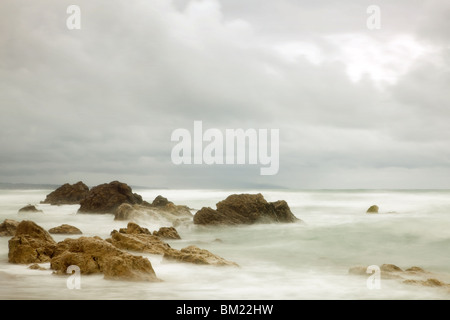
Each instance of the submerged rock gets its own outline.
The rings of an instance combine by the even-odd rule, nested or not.
[[[177,231],[174,227],[161,227],[158,231],[154,231],[153,234],[154,235],[161,238],[166,239],[175,239],[173,240],[181,239],[181,238]]]
[[[0,225],[0,237],[3,236],[14,236],[15,233],[18,225],[19,225],[20,222],[13,220],[9,219],[5,219]]]
[[[46,231],[35,223],[31,221],[23,220],[25,221],[20,222],[16,230],[14,237],[9,240],[9,248],[8,259],[10,263],[23,264],[38,263],[49,262],[55,249],[56,243],[47,231]]]
[[[236,194],[228,196],[225,200],[216,203],[217,210],[205,207],[198,211],[194,216],[194,224],[212,225],[227,224],[227,225],[240,224],[266,223],[277,222],[292,222],[299,221],[290,210],[288,204],[284,200],[273,202],[267,202],[261,194]]]
[[[35,263],[31,265],[27,268],[34,270],[47,270],[46,268],[42,267],[38,264]]]
[[[52,234],[82,234],[81,230],[73,226],[66,224],[65,224],[60,225],[60,226],[49,229],[49,233]]]
[[[41,210],[39,210],[33,205],[30,204],[26,206],[20,209],[19,209],[18,213],[43,213],[43,211]]]
[[[80,213],[113,213],[122,203],[133,204],[138,204],[142,203],[142,197],[133,193],[131,188],[126,184],[118,181],[114,181],[107,184],[103,184],[92,188],[83,200],[80,201],[80,207],[78,211]]]
[[[207,265],[224,266],[238,266],[236,263],[226,260],[223,258],[212,253],[207,250],[199,248],[195,246],[189,246],[180,250],[173,249],[167,250],[164,254],[163,259],[169,261],[176,261],[192,263],[197,264]]]
[[[78,239],[67,239],[58,243],[53,257],[51,260],[51,269],[55,270],[55,274],[66,274],[67,267],[74,265],[79,266],[81,274],[90,274],[103,273],[105,279],[135,281],[159,281],[155,273],[149,260],[141,256],[136,256],[122,251],[106,241],[98,237],[81,237]]]
[[[40,203],[46,204],[57,205],[68,205],[79,204],[81,200],[82,200],[87,196],[89,191],[89,187],[80,181],[72,185],[67,183],[58,188],[54,191],[47,195],[45,200]]]
[[[367,209],[366,213],[378,213],[379,211],[379,207],[377,205],[373,205]]]

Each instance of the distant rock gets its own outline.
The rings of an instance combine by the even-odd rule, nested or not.
[[[19,209],[18,213],[43,213],[43,211],[41,210],[39,210],[33,205],[30,204],[26,206],[20,209]]]
[[[378,213],[379,211],[379,207],[377,205],[373,205],[367,209],[366,213]]]
[[[383,264],[382,266],[381,264],[380,270],[386,272],[403,272],[403,270],[399,267],[395,265],[391,264]]]
[[[403,283],[410,285],[418,285],[428,287],[449,287],[450,289],[450,284],[445,283],[437,279],[431,278],[430,278],[426,280],[420,280],[408,279],[403,281]]]
[[[34,270],[47,270],[46,268],[42,267],[38,264],[35,264],[37,263],[31,265],[27,268]]]
[[[55,250],[55,254],[51,260],[51,269],[55,270],[55,274],[66,274],[67,268],[71,265],[79,266],[81,274],[90,274],[103,273],[105,279],[135,281],[159,281],[155,273],[149,260],[141,256],[135,256],[129,253],[122,251],[106,241],[98,237],[81,237],[78,239],[66,239],[58,244]]]
[[[107,184],[103,184],[92,188],[83,200],[80,201],[80,207],[78,211],[80,213],[113,213],[121,204],[125,203],[133,205],[142,203],[142,197],[133,193],[131,188],[126,184],[118,181],[114,181]]]
[[[72,185],[67,183],[58,188],[54,191],[47,195],[45,200],[40,203],[46,204],[57,205],[70,205],[79,204],[81,200],[83,200],[87,195],[89,191],[89,187],[80,181]]]
[[[20,222],[14,220],[6,219],[0,225],[0,237],[5,236],[14,236],[15,233],[18,225],[19,225]]]
[[[127,203],[121,204],[115,211],[115,220],[123,221],[150,218],[155,220],[166,221],[172,223],[176,221],[192,221],[192,214],[189,208],[183,205],[176,205],[165,198],[161,196],[155,198],[152,204],[147,203],[137,204],[132,205]]]
[[[176,261],[192,263],[197,264],[207,265],[224,266],[238,266],[236,263],[226,260],[223,258],[212,253],[207,250],[199,248],[195,246],[189,246],[180,250],[173,249],[167,250],[164,254],[163,259],[169,261]]]
[[[153,234],[154,235],[161,238],[166,239],[175,239],[173,240],[181,239],[181,238],[177,231],[174,227],[161,227],[158,231],[154,231]]]
[[[9,240],[9,248],[8,259],[10,263],[23,264],[38,263],[49,262],[53,254],[56,244],[56,243],[47,231],[46,231],[35,223],[31,221],[23,220],[25,221],[20,222],[16,230],[14,237]]]
[[[229,196],[224,200],[217,203],[216,210],[204,207],[195,214],[193,219],[195,224],[208,225],[217,225],[224,224],[228,225],[241,224],[266,223],[281,222],[287,223],[301,221],[293,215],[288,205],[284,200],[273,202],[267,202],[261,194],[234,194]]]
[[[50,234],[73,234],[71,235],[78,234],[82,234],[81,230],[73,226],[66,224],[65,224],[60,225],[60,226],[52,228],[48,230]]]

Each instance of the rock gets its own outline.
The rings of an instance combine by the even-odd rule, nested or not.
[[[73,226],[67,224],[63,224],[60,226],[49,229],[49,233],[52,234],[82,234],[81,230]]]
[[[138,204],[142,203],[142,197],[132,193],[132,189],[127,184],[116,181],[114,181],[108,184],[103,184],[92,188],[84,199],[80,201],[80,207],[78,211],[80,213],[113,213],[122,203],[134,204]]]
[[[165,239],[181,239],[177,231],[174,227],[161,227],[158,231],[154,231],[153,234],[155,236]]]
[[[191,221],[192,215],[188,207],[181,205],[175,205],[171,202],[163,206],[161,202],[159,206],[153,206],[153,204],[136,204],[132,205],[125,203],[120,205],[114,212],[115,216],[114,220],[119,220],[121,221],[143,219],[147,218],[151,218],[155,220],[164,221],[172,223],[177,220],[183,221],[187,220]]]
[[[39,210],[33,205],[30,204],[26,206],[20,209],[19,209],[18,213],[30,213],[28,212],[37,213],[43,213],[43,211],[41,210]]]
[[[55,250],[55,254],[51,260],[51,269],[55,270],[55,274],[66,274],[67,268],[71,265],[79,266],[81,274],[90,274],[103,273],[105,279],[135,281],[159,281],[155,273],[149,260],[141,256],[135,256],[120,250],[106,241],[98,237],[81,237],[78,239],[66,239],[58,244]]]
[[[81,200],[82,200],[88,195],[89,189],[87,185],[80,181],[72,185],[67,183],[58,188],[54,191],[47,195],[45,200],[40,203],[46,204],[57,205],[70,205],[79,204]]]
[[[426,280],[422,280],[408,279],[402,282],[409,285],[420,285],[428,287],[444,287],[449,286],[449,285],[437,279],[431,278],[430,278]]]
[[[129,222],[127,226],[127,228],[122,228],[118,231],[121,233],[132,234],[144,234],[151,235],[152,233],[146,228],[141,227],[137,224],[133,222]]]
[[[157,207],[161,207],[166,206],[171,203],[173,204],[172,202],[168,201],[168,199],[160,195],[158,195],[154,200],[152,203],[152,206]]]
[[[403,270],[397,266],[392,264],[383,264],[380,268],[381,271],[388,272],[403,272]]]
[[[356,266],[349,268],[348,274],[358,275],[368,275],[367,272],[366,273],[368,267],[366,266]]]
[[[46,231],[35,223],[31,221],[23,220],[25,221],[20,222],[16,230],[14,237],[9,240],[9,248],[8,259],[10,263],[24,264],[49,262],[55,249],[56,243],[47,231]]]
[[[228,261],[221,257],[211,253],[207,250],[199,248],[195,246],[189,246],[180,250],[173,249],[167,250],[164,254],[163,259],[169,261],[178,261],[191,263],[198,264],[208,265],[225,266],[238,266],[235,262]]]
[[[42,267],[38,264],[37,265],[36,263],[31,265],[27,268],[34,270],[48,270]]]
[[[425,270],[419,267],[415,266],[414,266],[412,267],[411,267],[405,270],[405,271],[413,273],[425,273]]]
[[[204,207],[197,212],[194,216],[194,223],[204,225],[214,225],[225,224],[229,225],[238,224],[251,224],[259,222],[265,223],[278,222],[286,222],[284,223],[299,221],[292,213],[288,205],[285,201],[267,202],[261,194],[235,194],[229,196],[224,200],[216,203],[217,210]]]
[[[117,232],[119,231],[115,230],[111,232],[111,238],[106,240],[119,249],[144,253],[155,254],[164,254],[170,247],[167,243],[163,242],[159,237],[149,234],[132,234]]]
[[[367,213],[378,213],[379,211],[379,207],[376,205],[372,205],[371,208],[370,206],[366,212]]]
[[[19,222],[14,220],[6,219],[0,225],[0,236],[14,236],[15,233],[18,225],[19,225]]]

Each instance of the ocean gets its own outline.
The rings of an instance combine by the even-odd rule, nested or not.
[[[188,224],[177,228],[182,239],[167,241],[171,246],[178,249],[191,245],[206,249],[226,259],[238,263],[239,267],[214,267],[162,261],[162,256],[141,254],[148,258],[161,282],[133,282],[104,280],[102,275],[81,275],[80,289],[68,289],[66,276],[53,275],[51,270],[30,270],[27,265],[8,264],[8,237],[0,237],[0,299],[120,299],[183,300],[274,299],[278,300],[329,299],[450,299],[450,288],[407,285],[397,279],[381,279],[379,288],[367,286],[369,275],[351,275],[348,271],[351,266],[393,264],[405,269],[416,265],[430,272],[430,276],[450,284],[450,191],[446,190],[248,190],[169,190],[135,189],[146,200],[151,202],[158,194],[177,204],[186,205],[195,211],[205,206],[215,208],[216,203],[234,193],[262,193],[267,201],[286,200],[295,216],[301,219],[302,223],[213,227]],[[106,239],[112,230],[126,227],[127,221],[115,221],[111,214],[76,214],[79,205],[52,206],[38,203],[52,190],[0,190],[0,224],[5,219],[32,220],[47,230],[63,223],[73,225],[82,230],[84,236],[98,236]],[[139,220],[140,225],[154,231],[165,225],[161,221]],[[18,214],[18,210],[28,204],[34,204],[45,213]],[[379,214],[365,214],[366,210],[375,203],[381,209]],[[52,235],[56,241],[78,236]],[[49,263],[41,265],[49,267]]]

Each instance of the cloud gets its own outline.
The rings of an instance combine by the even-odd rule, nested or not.
[[[60,183],[83,180],[91,184],[120,179],[132,184],[165,187],[240,187],[264,185],[313,188],[344,187],[373,187],[450,187],[439,176],[448,169],[448,97],[446,93],[449,76],[448,41],[444,27],[448,22],[442,13],[449,9],[445,1],[380,2],[382,27],[378,32],[366,29],[366,8],[371,3],[348,1],[332,4],[324,2],[266,1],[141,1],[130,3],[122,1],[80,1],[82,30],[68,30],[65,25],[67,1],[4,0],[0,5],[0,102],[2,114],[0,121],[0,181],[12,182]],[[202,120],[205,128],[256,128],[280,128],[280,173],[274,176],[259,177],[259,166],[176,166],[170,161],[172,131],[178,128],[192,129],[194,120]]]

